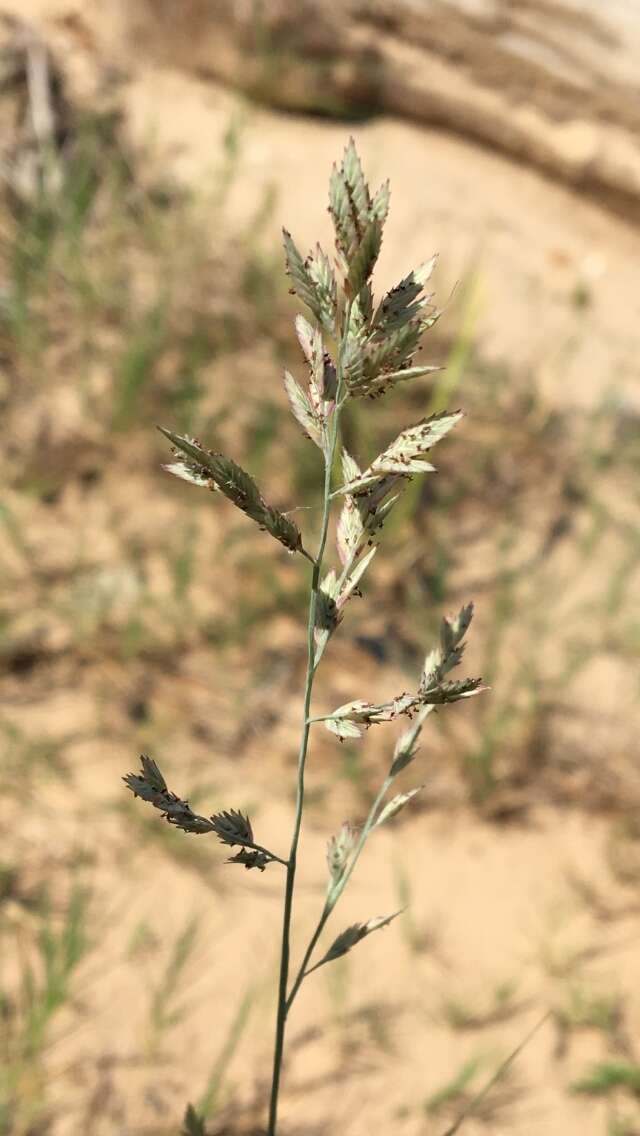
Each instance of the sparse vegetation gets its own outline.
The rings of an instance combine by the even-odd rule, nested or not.
[[[127,754],[151,751],[198,815],[234,802],[275,849],[291,808],[297,701],[304,662],[299,630],[308,598],[304,570],[242,517],[163,477],[158,420],[182,435],[220,439],[306,533],[319,527],[319,453],[288,416],[278,380],[281,366],[299,374],[276,229],[290,211],[301,234],[320,207],[310,192],[293,201],[285,183],[300,156],[302,180],[322,175],[332,123],[295,122],[283,171],[267,157],[287,128],[221,91],[197,147],[207,160],[190,165],[187,112],[180,146],[153,158],[154,139],[131,130],[128,83],[109,91],[118,113],[77,106],[73,83],[54,106],[56,155],[52,177],[32,146],[38,183],[14,179],[28,90],[12,62],[0,99],[5,129],[0,226],[1,450],[0,752],[5,808],[0,873],[0,1133],[5,1136],[55,1136],[61,1131],[176,1135],[186,1094],[194,1100],[190,1135],[254,1136],[265,1116],[279,888],[272,873],[232,875],[209,844],[164,825],[114,788]],[[531,1015],[553,1008],[547,1028],[486,1106],[469,1112],[469,1128],[502,1124],[553,1128],[556,1104],[571,1131],[628,1136],[640,1129],[633,1071],[637,1012],[635,938],[639,904],[636,656],[640,644],[637,408],[632,386],[637,337],[621,303],[613,323],[607,294],[620,297],[615,239],[632,237],[555,205],[574,264],[540,213],[538,242],[499,195],[487,213],[477,155],[467,150],[463,181],[479,178],[471,228],[448,155],[430,135],[428,180],[419,173],[423,137],[405,125],[369,123],[361,131],[368,167],[381,174],[391,154],[397,229],[388,233],[379,270],[386,284],[410,268],[414,245],[442,245],[437,294],[445,301],[456,272],[461,281],[426,340],[421,361],[444,367],[419,389],[399,388],[378,405],[353,400],[342,409],[343,436],[349,452],[374,455],[411,420],[465,404],[466,428],[438,448],[439,476],[413,479],[387,520],[363,601],[354,598],[317,684],[318,707],[331,710],[367,687],[378,706],[411,683],[421,646],[438,638],[438,617],[473,595],[478,605],[468,662],[493,688],[458,714],[432,713],[422,753],[424,790],[371,845],[355,876],[348,919],[361,920],[387,894],[392,908],[408,908],[384,938],[337,960],[311,985],[291,1031],[283,1123],[295,1130],[307,1101],[321,1132],[335,1109],[345,1128],[347,1094],[335,1090],[353,1078],[364,1104],[356,1128],[426,1126],[438,1136],[459,1118]],[[319,724],[309,773],[298,925],[310,925],[324,897],[322,832],[350,815],[362,823],[384,772],[388,739],[381,729],[337,747]],[[196,910],[199,930],[168,1003],[161,998],[171,959]],[[579,247],[584,234],[612,259],[599,284],[581,269]],[[480,1062],[466,1085],[427,1113],[424,1102],[455,1083],[472,1055]],[[496,283],[496,273],[528,297],[526,326]],[[540,917],[556,901],[567,920],[539,934]],[[579,367],[585,376],[578,398],[564,376]],[[452,227],[437,188],[444,178],[450,192]],[[591,360],[609,388],[593,394]],[[56,36],[85,34],[62,21]],[[160,115],[168,109],[161,81],[156,94]],[[380,997],[381,972],[394,971]]]

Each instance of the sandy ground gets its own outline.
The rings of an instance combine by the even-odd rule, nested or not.
[[[356,129],[355,135],[373,185],[390,176],[395,193],[380,264],[380,287],[391,286],[405,272],[412,257],[427,258],[436,250],[442,255],[437,295],[445,296],[473,262],[482,264],[482,299],[477,331],[482,351],[491,360],[517,359],[519,366],[542,368],[545,393],[552,403],[587,405],[598,401],[614,380],[635,405],[636,398],[637,323],[640,306],[633,282],[640,238],[630,227],[525,168],[445,135],[384,119]],[[327,173],[344,143],[346,128],[257,111],[250,114],[243,148],[244,178],[230,202],[230,224],[243,225],[254,214],[267,188],[277,193],[277,219],[283,218],[303,247],[319,238],[327,244],[330,227],[325,211]],[[226,92],[177,73],[151,69],[135,78],[126,95],[130,136],[138,143],[152,139],[163,162],[191,184],[203,184],[212,160],[202,138],[220,138],[233,112],[233,98]],[[570,295],[581,283],[594,292],[595,303],[578,335]]]
[[[348,959],[309,978],[293,1017],[282,1111],[283,1133],[363,1135],[379,1128],[398,1136],[441,1135],[456,1111],[430,1114],[426,1103],[477,1057],[476,1090],[547,1011],[554,1010],[466,1131],[523,1136],[558,1133],[591,1136],[639,1130],[609,1128],[613,1103],[572,1094],[568,1088],[598,1060],[639,1057],[638,880],[625,887],[611,863],[620,813],[534,805],[516,825],[489,824],[467,807],[439,809],[435,800],[371,842],[334,928],[410,904],[404,919],[359,946]],[[130,815],[116,812],[118,781],[142,746],[160,746],[180,792],[197,783],[212,806],[250,808],[263,842],[284,852],[288,838],[302,640],[288,663],[292,627],[277,625],[257,686],[268,726],[254,726],[240,744],[229,707],[241,709],[249,685],[241,652],[218,658],[193,643],[150,678],[151,724],[133,725],[127,709],[149,665],[84,661],[82,678],[64,653],[30,684],[13,675],[5,688],[10,717],[63,742],[72,782],[33,787],[34,809],[13,817],[12,853],[35,878],[52,862],[88,861],[94,898],[93,948],[81,972],[77,995],[53,1033],[48,1074],[55,1136],[175,1132],[186,1096],[198,1097],[244,995],[252,995],[250,1023],[224,1083],[235,1113],[250,1118],[268,1083],[281,896],[278,866],[259,876],[222,867],[223,850],[209,845],[181,863],[170,848],[141,836]],[[640,234],[621,220],[525,168],[453,137],[386,118],[353,127],[371,182],[392,178],[393,203],[380,266],[380,287],[394,283],[414,262],[439,251],[438,296],[445,298],[471,265],[478,265],[479,295],[474,335],[482,359],[532,375],[548,409],[596,409],[613,390],[624,415],[639,413],[640,296],[636,284]],[[275,194],[274,229],[284,221],[302,245],[328,238],[325,181],[345,141],[346,126],[245,107],[228,89],[140,60],[130,68],[119,93],[127,138],[152,169],[202,189],[233,118],[241,120],[241,165],[224,213],[225,239],[247,227],[269,192]],[[323,736],[312,756],[309,781],[312,806],[303,837],[295,955],[323,899],[325,839],[347,817],[362,820],[362,800],[341,774],[336,747]],[[627,668],[605,659],[580,694],[594,712],[596,745],[627,751],[638,715],[637,692]],[[145,468],[124,486],[114,472],[105,483],[110,504],[92,497],[86,532],[109,560],[110,525],[153,485],[153,512],[133,506],[129,529],[144,541],[176,516]],[[187,967],[186,1013],[161,1041],[161,1060],[149,1048],[149,994],[186,919],[200,918],[196,952]],[[66,50],[79,89],[108,40],[102,19],[96,20],[96,42],[85,46],[61,19],[70,4],[21,4]],[[352,675],[385,689],[394,682],[349,642],[322,692],[350,697]],[[565,1038],[558,1022],[577,992],[615,1002],[619,1019],[609,1030],[575,1022]],[[39,509],[38,561],[56,567],[56,524],[70,530],[81,492],[71,488],[54,522]],[[207,578],[212,613],[224,613],[235,583],[218,564]],[[215,559],[222,524],[216,516],[205,521],[201,557]],[[439,780],[427,729],[416,780]],[[250,368],[242,358],[232,370],[241,397],[250,392]],[[555,566],[555,588],[566,589],[572,560]],[[268,718],[274,692],[284,701],[274,721]],[[590,292],[586,310],[572,302],[579,289]],[[17,903],[10,913],[18,927],[28,920]],[[633,505],[622,500],[620,509],[638,523]],[[375,739],[376,764],[385,742]]]

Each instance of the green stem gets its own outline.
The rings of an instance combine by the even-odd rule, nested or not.
[[[283,1056],[285,1028],[288,1010],[287,991],[289,968],[291,922],[298,847],[304,804],[304,778],[310,730],[309,716],[314,677],[317,669],[315,658],[315,631],[317,603],[323,559],[327,540],[331,507],[331,477],[337,443],[340,411],[340,399],[342,388],[343,358],[350,318],[350,303],[345,314],[336,372],[336,400],[330,429],[329,444],[325,452],[325,464],[323,512],[320,539],[312,574],[307,633],[307,665],[304,696],[303,725],[298,758],[297,787],[294,826],[286,876],[275,1044],[267,1136],[276,1136],[278,1099]]]
[[[330,890],[317,926],[309,943],[287,1001],[287,1011],[289,1010],[305,977],[316,967],[308,968],[308,964],[319,938],[330,915],[348,882],[366,842],[375,823],[379,808],[389,788],[400,770],[394,771],[394,762],[370,810],[354,852],[346,869]],[[423,723],[435,707],[430,705],[423,708],[418,714],[408,734],[406,744],[409,749],[413,747],[422,729]],[[309,722],[322,721],[322,717]],[[348,564],[344,571],[348,571]]]
[[[306,974],[309,961],[330,914],[337,903],[353,871],[375,822],[379,807],[394,778],[388,774],[371,808],[348,866],[331,889],[328,895],[317,926],[310,940],[287,1001],[287,1010],[290,1009]]]

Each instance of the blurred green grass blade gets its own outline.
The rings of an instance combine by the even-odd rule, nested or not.
[[[635,1096],[640,1098],[640,1064],[632,1061],[610,1061],[595,1065],[587,1076],[572,1083],[571,1088],[573,1093],[594,1096],[606,1096],[615,1090],[621,1088],[627,1089]]]
[[[462,285],[460,302],[461,312],[461,324],[455,341],[444,368],[436,376],[427,410],[428,415],[446,410],[465,377],[474,353],[475,339],[482,298],[481,280],[479,270],[474,267],[468,271]]]
[[[245,993],[231,1022],[222,1047],[214,1063],[203,1094],[197,1106],[198,1113],[206,1119],[214,1114],[219,1104],[221,1092],[227,1072],[248,1025],[251,1013],[255,1000],[255,988],[250,988]]]

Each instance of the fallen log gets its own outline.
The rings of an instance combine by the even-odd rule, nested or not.
[[[209,75],[279,109],[351,118],[385,112],[440,127],[507,154],[589,194],[628,217],[640,216],[640,13],[636,0],[517,0],[310,0],[228,3],[224,0],[183,0],[178,14],[174,0],[129,0],[122,10],[123,46],[195,73]]]

